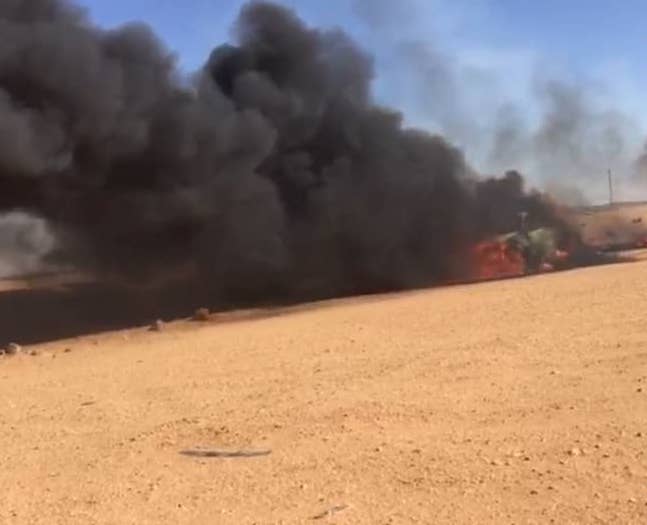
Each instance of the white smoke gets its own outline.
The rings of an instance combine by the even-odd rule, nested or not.
[[[12,212],[0,216],[0,277],[4,278],[36,272],[44,270],[47,266],[44,259],[55,247],[55,238],[44,220],[29,215],[22,212]]]

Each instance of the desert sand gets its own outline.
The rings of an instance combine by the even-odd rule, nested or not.
[[[600,247],[645,244],[647,240],[647,203],[641,202],[616,203],[610,206],[585,207],[571,210],[568,214],[572,222],[577,228],[585,242],[590,245]]]
[[[144,327],[28,346],[26,354],[0,360],[0,524],[295,524],[306,523],[371,524],[408,523],[441,524],[647,523],[647,262],[637,262],[503,281],[383,296],[335,301],[283,310],[217,318],[207,323],[175,322],[155,334]],[[182,450],[269,451],[260,457],[200,457],[181,455]]]

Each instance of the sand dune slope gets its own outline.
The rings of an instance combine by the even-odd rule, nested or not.
[[[39,353],[0,360],[0,524],[248,524],[351,523],[366,524],[647,523],[647,263],[640,262],[509,281],[310,306],[277,316],[200,325],[177,322],[158,334],[140,329],[32,347]],[[242,458],[203,458],[180,455],[181,450],[201,448],[224,450],[272,450],[270,455]]]

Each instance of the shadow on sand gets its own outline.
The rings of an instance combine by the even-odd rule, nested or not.
[[[35,344],[113,330],[125,329],[148,324],[157,318],[172,319],[184,316],[191,312],[190,305],[179,300],[164,300],[146,301],[140,296],[136,296],[125,291],[95,284],[73,284],[62,287],[40,287],[11,289],[0,292],[0,348],[11,340],[23,344]]]
[[[8,286],[9,281],[0,281],[0,349],[11,341],[26,345],[42,343],[111,331],[147,326],[157,319],[172,320],[187,318],[200,306],[210,306],[203,290],[184,288],[156,294],[135,293],[131,290],[88,282],[59,282],[59,278],[55,276],[28,281]],[[243,304],[216,310],[213,321],[231,322],[280,316],[296,312],[321,308],[357,301],[366,301],[368,297],[379,300],[391,294],[374,294],[370,296],[321,300],[317,302],[289,301],[246,308]],[[605,259],[605,263],[631,262],[636,259],[630,256]],[[450,286],[470,284],[464,281],[446,284]]]
[[[62,279],[58,276],[39,276],[35,279],[24,281],[0,281],[0,349],[12,342],[27,345],[43,343],[112,331],[150,326],[157,319],[168,321],[187,319],[200,307],[210,306],[213,313],[209,320],[216,322],[233,322],[281,316],[295,312],[322,308],[345,302],[367,300],[363,297],[331,298],[308,302],[295,300],[252,305],[241,303],[220,307],[212,305],[204,290],[186,287],[173,288],[162,292],[141,292],[94,282],[77,282],[73,279]]]

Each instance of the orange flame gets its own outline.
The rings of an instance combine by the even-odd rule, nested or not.
[[[525,272],[525,264],[522,254],[517,250],[503,241],[497,240],[487,240],[477,244],[472,248],[471,272],[470,279],[475,280],[488,280],[522,276]],[[539,266],[538,271],[543,273],[555,270],[556,265],[560,265],[569,259],[570,253],[563,250],[556,250],[550,257]]]
[[[524,263],[522,255],[504,242],[498,241],[483,241],[474,246],[472,253],[472,279],[479,280],[495,279],[509,277],[520,276],[524,274]]]

